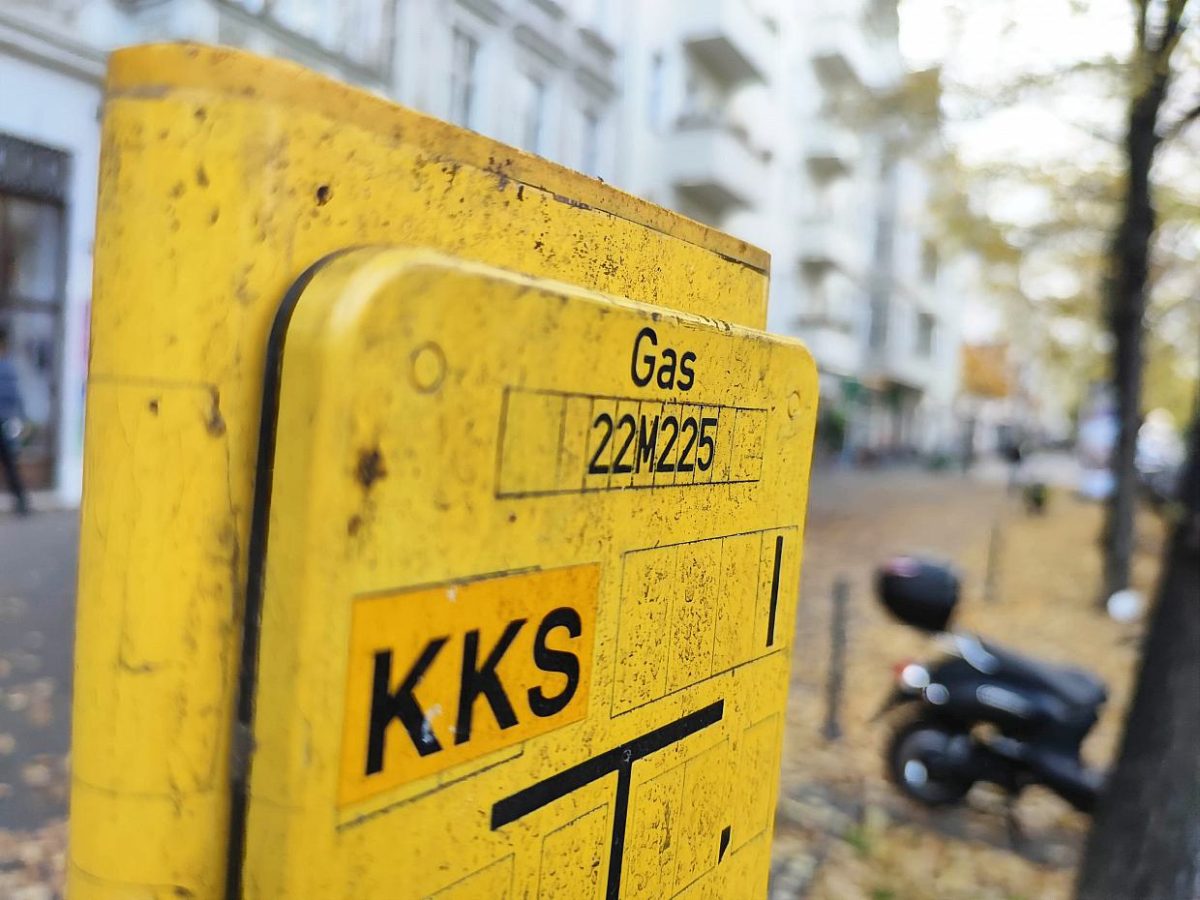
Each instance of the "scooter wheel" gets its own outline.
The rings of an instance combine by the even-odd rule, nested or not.
[[[918,717],[899,727],[894,733],[887,751],[888,777],[904,794],[922,804],[933,807],[951,805],[962,801],[974,783],[974,778],[955,772],[956,762],[962,755],[963,744],[970,741],[970,736],[965,732],[941,723]]]

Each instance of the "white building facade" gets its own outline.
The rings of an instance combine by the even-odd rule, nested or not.
[[[773,257],[770,326],[806,340],[821,367],[824,430],[847,455],[863,448],[938,447],[948,439],[958,372],[957,302],[927,226],[930,170],[903,140],[902,124],[873,113],[856,122],[841,111],[884,109],[904,78],[897,42],[895,0],[822,0],[798,4],[772,0],[103,0],[5,0],[0,9],[0,325],[10,330],[35,437],[24,453],[26,475],[67,502],[78,501],[82,469],[82,422],[102,78],[106,52],[131,43],[180,39],[232,45],[293,61],[585,172],[769,249]]]
[[[942,260],[929,207],[937,169],[936,140],[912,135],[898,104],[907,76],[899,50],[896,0],[814,0],[801,4],[770,0],[668,0],[635,7],[625,43],[625,100],[622,106],[623,149],[615,176],[619,186],[760,245],[772,253],[770,328],[805,340],[821,372],[823,444],[847,458],[892,453],[949,451],[960,438],[955,403],[959,381],[959,297],[956,264]]]

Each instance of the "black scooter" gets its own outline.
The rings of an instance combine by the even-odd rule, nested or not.
[[[1082,812],[1091,813],[1104,782],[1104,774],[1084,764],[1079,750],[1108,696],[1104,682],[1088,672],[1031,659],[969,635],[946,632],[959,596],[959,579],[949,567],[909,557],[889,560],[877,573],[877,594],[889,611],[907,625],[939,635],[947,654],[932,664],[910,663],[898,668],[896,687],[878,715],[905,707],[911,714],[896,727],[886,754],[890,779],[909,797],[930,807],[960,803],[974,784],[982,781],[999,785],[1013,801],[1023,788],[1034,783],[1048,787]]]

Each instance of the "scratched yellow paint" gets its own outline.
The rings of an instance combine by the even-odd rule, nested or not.
[[[787,686],[816,388],[812,359],[798,343],[422,250],[365,248],[328,261],[305,287],[290,319],[282,362],[267,548],[244,882],[247,897],[756,897],[765,883]],[[647,468],[655,480],[636,487],[630,477]]]
[[[548,770],[540,748],[575,735],[590,749],[629,738],[631,725],[608,732],[589,716],[346,804],[339,795],[350,618],[328,633],[319,618],[273,601],[264,608],[262,674],[253,735],[234,740],[254,488],[268,336],[285,293],[305,269],[330,252],[367,244],[422,248],[521,274],[532,297],[550,280],[692,316],[685,326],[734,342],[726,324],[764,327],[768,259],[761,251],[569,171],[282,63],[209,47],[166,45],[123,50],[111,56],[103,129],[80,557],[69,878],[72,898],[223,897],[230,849],[231,777],[252,758],[253,786],[244,893],[264,897],[287,878],[271,855],[294,860],[333,841],[363,865],[362,836],[399,820],[393,841],[434,833],[453,810],[442,804],[427,824],[383,813],[388,792],[397,799],[425,779],[453,780],[482,768],[517,780]],[[390,597],[512,571],[516,555],[540,570],[598,564],[597,636],[625,606],[654,621],[639,587],[624,581],[624,564],[658,572],[689,563],[667,545],[697,529],[721,543],[722,573],[769,569],[772,534],[786,535],[778,622],[785,648],[790,636],[815,389],[807,368],[784,397],[754,398],[764,385],[759,353],[724,353],[721,390],[705,387],[700,368],[693,399],[669,390],[616,388],[618,366],[581,352],[572,315],[548,319],[536,342],[498,359],[477,329],[507,324],[463,318],[453,329],[472,333],[470,351],[508,391],[462,422],[402,425],[370,418],[384,408],[431,412],[455,383],[453,341],[407,348],[411,379],[427,388],[413,398],[396,382],[380,380],[379,403],[342,417],[342,436],[403,435],[424,460],[421,499],[391,496],[403,470],[376,481],[358,510],[361,547],[376,539],[385,508],[394,540],[358,560]],[[360,870],[330,891],[289,896],[500,896],[498,884],[529,884],[533,865],[547,886],[579,880],[564,860],[586,860],[602,886],[609,874],[611,773],[546,811],[519,818],[462,855],[437,843],[417,884],[391,846],[380,870]],[[754,742],[708,725],[687,746],[646,755],[633,773],[631,810],[644,784],[665,811],[697,805],[704,772],[736,760],[775,767],[786,654],[754,657],[750,628],[761,628],[765,609],[747,593],[737,602],[755,624],[724,605],[660,625],[686,635],[715,619],[715,655],[778,686],[726,701],[725,721],[753,721]],[[705,430],[714,443],[711,467],[682,476],[678,471],[586,472],[596,452],[592,424],[611,399],[614,429],[625,414],[704,421],[721,402],[746,406]],[[586,703],[613,696],[615,655],[623,651],[639,676],[621,686],[621,708],[648,702],[668,718],[720,697],[731,673],[657,697],[658,684],[683,684],[697,671],[692,656],[667,647],[671,630],[659,631],[655,648],[622,645],[614,632],[594,644]],[[764,870],[769,833],[744,835],[755,815],[734,821],[720,878],[750,886]],[[307,418],[281,430],[276,463],[281,479],[317,452]],[[311,502],[343,502],[353,463],[304,484]],[[448,504],[459,544],[442,544],[405,526]],[[345,519],[338,546],[305,545],[305,564],[355,548]],[[564,824],[530,856],[532,820],[548,815]],[[490,446],[486,492],[463,461]],[[326,779],[287,795],[310,758]],[[296,811],[318,809],[335,830],[312,831]],[[498,437],[496,414],[510,402],[514,429]],[[341,616],[359,595],[324,598]],[[483,822],[487,797],[473,797],[469,820]],[[287,710],[262,700],[271,691],[291,696]],[[545,640],[561,650],[570,631],[560,626]],[[631,842],[628,872],[646,869]],[[314,354],[331,334],[309,335]],[[612,440],[596,465],[613,464]],[[282,753],[277,773],[262,757]]]

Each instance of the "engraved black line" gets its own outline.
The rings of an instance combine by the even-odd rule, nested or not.
[[[736,537],[743,537],[756,535],[761,537],[773,531],[795,531],[800,525],[778,525],[758,529],[728,534],[715,535],[707,537],[694,538],[666,544],[658,544],[646,547],[634,548],[624,551],[622,555],[626,556],[638,553],[650,552],[673,547],[683,546]]]
[[[783,648],[781,647],[759,653],[761,654],[737,663],[729,667],[713,673],[710,676],[669,691],[661,695],[618,712],[610,712],[610,718],[614,721],[652,704],[679,694],[711,679],[734,672],[752,664],[771,658],[779,654]],[[610,706],[610,711],[615,707],[615,697],[613,702]]]
[[[653,398],[598,394],[576,391],[567,391],[545,388],[528,388],[517,386],[509,386],[505,389],[524,393],[572,397],[586,399],[636,402],[642,400],[653,400]],[[748,407],[729,404],[703,403],[718,408],[754,412],[768,413],[768,409],[764,407]],[[661,402],[681,405],[688,402],[687,398],[665,397]],[[702,401],[689,401],[696,404]]]
[[[565,395],[562,399],[559,426],[558,442],[556,450],[555,473],[555,486],[561,484],[562,475],[563,459],[565,448],[565,434],[568,406],[568,399]],[[499,480],[495,483],[499,486]]]
[[[606,895],[607,900],[617,900],[619,895],[632,766],[637,761],[722,720],[724,701],[720,700],[549,777],[498,801],[492,807],[491,830],[497,830],[611,773],[617,773],[618,777]]]
[[[453,787],[522,757],[525,751],[525,743],[513,745],[517,752],[487,765],[444,782],[440,782],[423,791],[385,805],[336,824],[335,831],[341,832],[361,825],[394,811],[399,808],[426,798],[445,789]]]
[[[507,437],[507,420],[509,404],[509,396],[512,389],[506,386],[503,391],[502,402],[499,425],[498,438],[496,448],[495,481],[498,496],[502,496],[500,485],[503,468],[503,462],[504,444]]]
[[[230,765],[228,838],[226,850],[225,899],[234,900],[242,896],[249,803],[249,789],[254,743],[253,732],[267,553],[284,351],[288,329],[294,312],[308,285],[321,270],[337,259],[360,248],[350,247],[330,253],[313,264],[300,275],[283,296],[273,319],[266,350],[246,568],[245,599],[242,619],[232,740],[230,744]]]
[[[684,541],[628,550],[623,552],[621,558],[621,604],[625,597],[625,577],[627,558],[633,554],[653,552],[719,540],[724,541],[731,538],[755,536],[761,537],[757,556],[761,565],[762,541],[769,532],[779,530],[786,531],[795,531],[800,526],[791,525],[730,534],[691,539]],[[613,677],[610,698],[610,717],[614,719],[693,687],[698,681],[667,692],[660,696],[652,698],[620,712],[616,712],[617,679]],[[709,679],[729,673],[779,652],[775,649],[766,651],[749,659],[744,660],[719,671],[710,673]],[[755,600],[756,620],[761,591],[761,577],[755,577],[756,595]],[[616,647],[620,647],[621,616],[617,617]]]
[[[715,487],[721,485],[754,484],[761,480],[756,478],[725,481],[681,483],[639,484],[613,486],[572,488],[526,491],[496,492],[495,497],[499,499],[526,499],[574,494],[604,493],[657,488]]]
[[[773,571],[768,624],[767,643],[768,647],[773,645],[778,601],[783,543],[783,535],[777,535],[775,542],[774,565]]]
[[[505,862],[509,862],[508,870],[509,878],[509,895],[512,895],[512,883],[514,879],[515,861],[515,854],[508,854],[482,868],[470,873],[455,881],[437,890],[434,894],[426,895],[425,900],[435,900],[465,883],[470,879]]]
[[[544,896],[542,883],[545,874],[546,842],[555,835],[573,826],[600,811],[608,812],[610,805],[606,802],[584,812],[563,824],[547,832],[542,836],[537,881],[536,897],[540,898]]]

